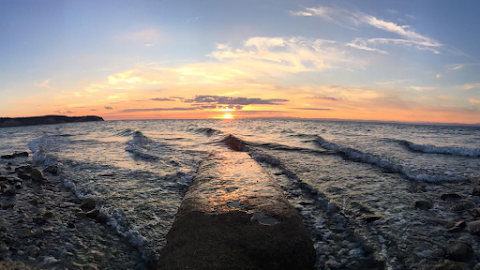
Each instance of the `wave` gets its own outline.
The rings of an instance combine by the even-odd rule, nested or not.
[[[219,130],[218,130],[211,128],[205,127],[203,128],[193,129],[194,132],[204,134],[210,137],[210,136],[223,134],[223,132]]]
[[[426,153],[441,154],[457,156],[472,157],[480,157],[480,148],[471,148],[451,146],[437,146],[429,144],[418,144],[405,140],[397,140],[393,139],[393,140],[407,147],[411,150],[417,152]]]
[[[365,153],[361,151],[352,148],[346,147],[330,142],[326,140],[320,136],[317,136],[315,142],[320,146],[325,149],[334,151],[341,156],[346,159],[350,160],[369,164],[374,165],[392,172],[400,174],[411,180],[424,181],[428,182],[449,181],[464,181],[468,179],[460,176],[446,175],[445,174],[439,175],[433,175],[426,173],[422,173],[412,172],[407,169],[403,166],[395,163],[391,161],[369,153]]]
[[[47,166],[54,165],[57,163],[57,156],[53,153],[60,151],[64,146],[66,142],[63,136],[49,135],[44,135],[35,139],[28,143],[28,146],[31,151],[33,155],[33,161],[39,163],[43,163]]]
[[[247,150],[247,148],[246,143],[242,140],[234,136],[234,135],[229,134],[225,136],[219,141],[218,142],[222,144],[223,144],[232,150],[237,151],[243,151]]]
[[[114,136],[124,137],[128,137],[133,135],[135,132],[134,130],[127,128],[116,134]]]
[[[50,152],[55,152],[59,144],[62,137],[51,135],[45,135],[31,141],[28,145],[33,155],[33,160],[38,164],[46,166],[54,165],[58,167],[58,174],[64,187],[75,195],[78,199],[83,200],[84,198],[91,197],[88,190],[79,189],[74,182],[73,182],[68,179],[73,179],[72,175],[79,173],[68,169],[63,163],[59,161],[57,156]],[[130,228],[121,225],[125,223],[126,218],[121,215],[119,211],[106,208],[102,206],[99,210],[107,216],[107,224],[114,228],[119,234],[128,239],[131,244],[139,249],[144,258],[150,258],[151,252],[145,248],[146,238],[140,234],[136,228]],[[100,201],[97,197],[95,201]],[[66,159],[64,162],[68,162]]]
[[[159,159],[159,157],[155,155],[152,150],[166,145],[159,143],[155,142],[146,136],[140,131],[135,131],[131,140],[127,141],[127,145],[125,151],[132,153],[134,157],[149,161],[155,161]]]

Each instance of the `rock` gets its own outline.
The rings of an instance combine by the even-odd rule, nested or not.
[[[26,238],[32,236],[32,231],[30,229],[26,228],[22,229],[21,229],[18,234],[19,238]]]
[[[14,196],[16,195],[16,191],[14,187],[10,186],[9,186],[3,191],[3,195],[10,196]]]
[[[466,202],[462,203],[460,203],[456,204],[451,207],[451,210],[455,212],[460,212],[465,211],[472,208],[474,206],[470,203]]]
[[[435,269],[440,270],[469,270],[468,264],[467,264],[463,262],[459,262],[447,260],[444,261],[436,266]]]
[[[100,213],[98,209],[94,209],[86,213],[86,217],[93,218],[91,219],[96,219],[99,214]]]
[[[47,180],[44,176],[42,172],[35,168],[33,169],[32,169],[31,173],[31,177],[33,181],[41,182],[45,182]]]
[[[27,157],[29,156],[28,152],[17,152],[19,153],[14,153],[13,156],[16,157]]]
[[[467,229],[471,234],[476,235],[480,235],[480,220],[476,220],[478,221],[472,221],[474,222],[467,223]]]
[[[16,205],[12,202],[6,202],[8,203],[4,203],[1,208],[4,210],[9,209],[14,207]]]
[[[90,197],[84,199],[83,200],[80,207],[85,211],[87,212],[95,208],[96,207],[96,203],[94,199]]]
[[[2,155],[1,158],[4,159],[11,159],[16,158],[12,155]]]
[[[106,224],[108,220],[108,218],[106,214],[102,212],[99,212],[96,218],[96,221],[102,224]]]
[[[55,164],[54,166],[50,166],[46,167],[43,171],[45,173],[49,173],[53,175],[57,175],[58,171],[58,168]]]
[[[29,254],[30,256],[35,258],[38,257],[38,256],[40,252],[40,248],[39,248],[35,246],[35,247],[32,248],[29,252]]]
[[[455,193],[446,193],[448,194],[443,194],[441,195],[441,199],[447,201],[452,201],[461,199],[461,196]]]
[[[432,208],[433,204],[429,201],[420,200],[415,202],[415,207],[423,210],[427,210]]]
[[[375,221],[381,219],[381,216],[371,215],[365,215],[360,218],[368,223],[374,222]]]
[[[443,248],[443,254],[445,258],[450,260],[457,261],[467,262],[471,259],[474,253],[473,249],[471,245],[466,243],[457,242],[457,243],[448,244],[448,245]]]
[[[44,213],[43,217],[47,219],[52,218],[54,215],[54,213],[50,211],[48,211]]]
[[[453,227],[449,228],[448,231],[451,232],[458,231],[464,228],[465,226],[466,228],[466,223],[463,219],[462,221],[459,221],[455,223]]]
[[[33,220],[36,223],[40,225],[45,224],[47,221],[45,217],[43,216],[36,216],[38,217],[34,217]]]
[[[468,210],[471,215],[475,217],[480,217],[480,211],[478,209],[474,208],[472,209],[470,209]]]
[[[19,171],[18,173],[17,171],[17,175],[20,179],[25,180],[29,180],[31,178],[30,174],[26,173],[28,172],[23,171]]]
[[[477,263],[473,269],[474,270],[480,270],[480,263]]]
[[[473,196],[480,196],[480,187],[474,187],[473,189],[472,187],[471,194]]]
[[[5,252],[9,251],[9,248],[6,244],[2,243],[0,245],[0,252]]]

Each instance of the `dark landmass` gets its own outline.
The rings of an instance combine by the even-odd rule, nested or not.
[[[58,115],[49,115],[45,116],[30,117],[12,118],[0,118],[0,127],[15,127],[20,126],[43,125],[52,124],[69,123],[87,122],[98,121],[104,121],[103,117],[95,116],[85,116],[73,117]]]

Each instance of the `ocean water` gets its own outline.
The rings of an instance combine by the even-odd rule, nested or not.
[[[453,239],[459,239],[478,248],[477,241],[466,232],[451,233],[445,229],[458,220],[474,220],[467,211],[452,211],[453,202],[442,200],[441,194],[456,193],[463,197],[460,203],[468,203],[471,209],[480,205],[478,197],[470,196],[470,190],[480,179],[480,127],[416,125],[335,121],[291,120],[149,120],[145,121],[115,121],[9,128],[0,129],[0,154],[9,154],[15,151],[30,151],[39,166],[58,164],[63,181],[78,197],[93,196],[102,201],[102,211],[108,214],[110,226],[139,249],[146,258],[154,259],[165,244],[165,239],[182,199],[190,184],[200,163],[210,152],[233,151],[246,151],[265,168],[283,189],[286,196],[299,212],[310,231],[317,251],[317,266],[333,269],[352,268],[370,265],[391,269],[422,268],[440,260],[443,246]],[[422,210],[413,206],[416,200],[429,200],[434,204],[432,209]]]

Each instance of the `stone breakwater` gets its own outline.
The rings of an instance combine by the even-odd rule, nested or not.
[[[69,190],[64,187],[57,173],[61,169],[54,166],[43,168],[34,167],[27,152],[1,156],[0,162],[0,269],[145,269],[146,265],[137,249],[131,246],[106,224],[107,220],[106,216],[99,211],[101,202],[92,198],[87,198],[80,200]]]
[[[173,225],[167,236],[167,246],[163,249],[157,269],[313,269],[315,261],[315,252],[312,241],[297,212],[286,200],[282,191],[265,170],[246,153],[228,152],[213,154],[201,163],[193,182],[184,198]]]

